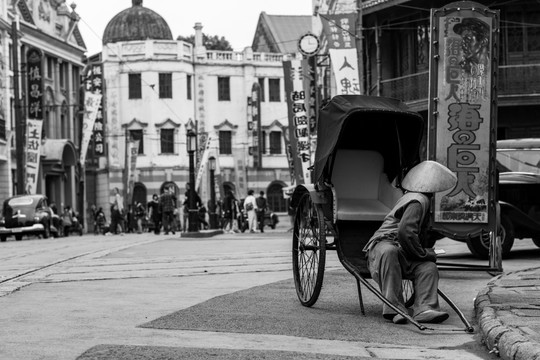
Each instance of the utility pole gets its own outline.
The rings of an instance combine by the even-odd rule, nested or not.
[[[25,131],[25,125],[24,120],[21,115],[21,109],[22,109],[20,96],[19,79],[19,58],[18,53],[19,49],[18,32],[18,16],[16,15],[12,23],[12,31],[11,38],[12,36],[13,62],[14,102],[15,122],[16,134],[15,132],[16,148],[16,163],[17,167],[16,171],[17,187],[17,194],[24,194],[25,190],[25,158],[24,153]]]
[[[364,65],[364,59],[363,36],[363,15],[362,0],[357,0],[356,4],[357,10],[357,18],[355,36],[356,34],[356,43],[358,58],[358,68],[360,93],[366,96],[364,82],[365,84]]]

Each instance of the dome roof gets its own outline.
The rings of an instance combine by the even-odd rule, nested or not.
[[[142,0],[132,0],[132,7],[124,10],[116,15],[108,24],[105,29],[103,37],[103,44],[112,43],[123,41],[131,41],[152,39],[157,40],[173,40],[171,31],[165,20],[158,14],[152,10],[142,6]]]

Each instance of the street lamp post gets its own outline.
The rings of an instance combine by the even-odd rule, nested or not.
[[[209,211],[210,229],[218,229],[218,218],[216,212],[216,205],[215,182],[216,158],[212,155],[208,160],[209,167],[210,173],[210,198]]]
[[[195,180],[195,176],[194,155],[197,148],[197,137],[196,133],[192,130],[187,130],[187,149],[189,157],[189,182],[190,186],[189,193],[189,223],[188,232],[199,232],[198,211],[196,201]]]

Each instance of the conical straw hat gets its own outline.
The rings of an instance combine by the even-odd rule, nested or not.
[[[453,188],[457,182],[457,176],[445,166],[437,162],[427,160],[429,161],[424,161],[412,168],[405,177],[402,182],[403,189],[413,192],[428,193],[432,193],[444,191]]]

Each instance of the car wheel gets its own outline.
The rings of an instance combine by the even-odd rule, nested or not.
[[[512,222],[506,217],[502,216],[500,225],[499,234],[501,238],[502,252],[502,257],[507,258],[510,254],[510,252],[514,243],[514,230]],[[472,254],[476,257],[480,259],[489,259],[489,251],[490,241],[489,236],[486,236],[468,239],[467,241],[467,245]]]
[[[0,236],[0,242],[5,242],[7,238],[6,236]]]
[[[15,234],[15,239],[18,241],[22,240],[22,236],[23,237],[21,234],[17,234],[16,236]]]
[[[540,238],[532,238],[533,243],[538,247],[540,247]]]

